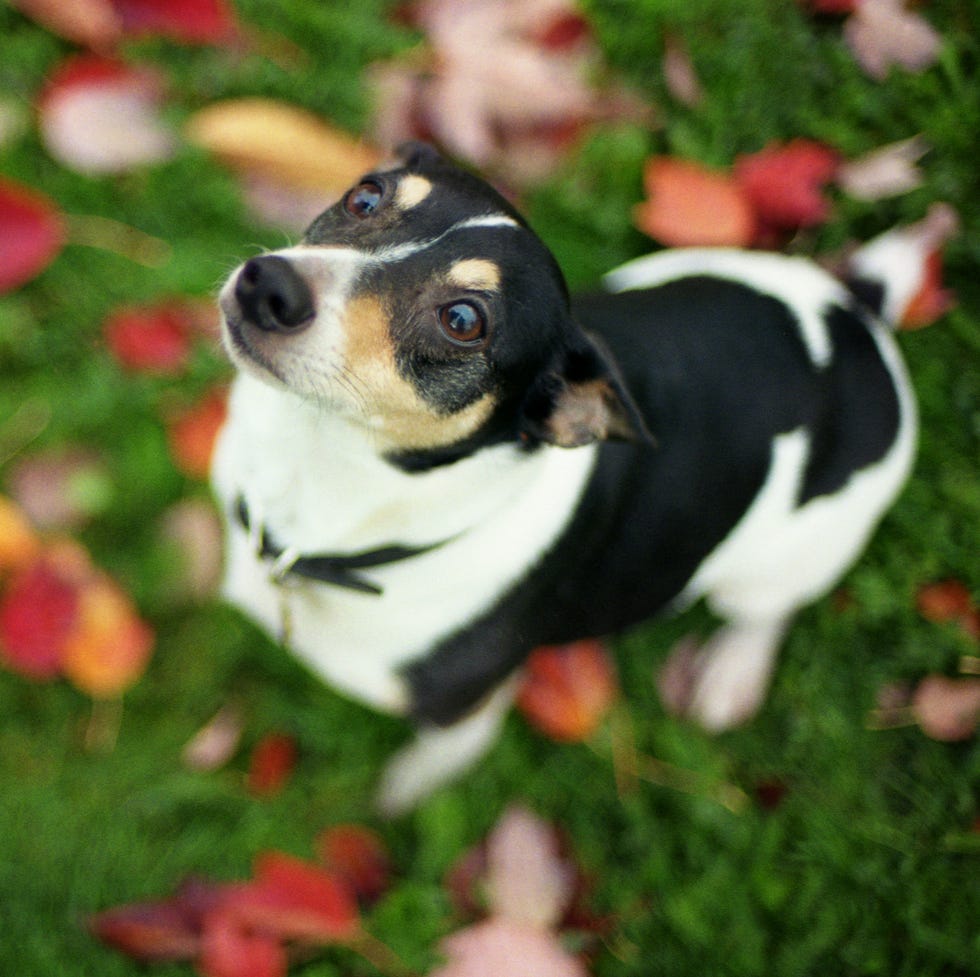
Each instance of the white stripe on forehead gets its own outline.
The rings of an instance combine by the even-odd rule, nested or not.
[[[469,218],[453,225],[436,237],[420,241],[413,241],[391,246],[366,255],[369,261],[383,263],[400,261],[422,251],[434,246],[448,236],[459,231],[477,228],[508,227],[520,230],[521,226],[515,219],[503,214],[486,214],[476,217]]]

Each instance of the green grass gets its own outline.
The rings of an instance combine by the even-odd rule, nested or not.
[[[227,372],[217,352],[202,350],[180,383],[123,376],[100,347],[100,323],[113,306],[175,294],[207,295],[241,256],[283,237],[251,224],[229,175],[191,149],[167,165],[112,179],[87,179],[57,167],[32,135],[0,152],[0,171],[51,194],[69,214],[110,216],[170,242],[172,260],[150,270],[109,252],[71,245],[41,278],[0,301],[0,432],[25,404],[51,414],[46,428],[27,450],[63,444],[95,445],[106,458],[113,484],[110,507],[80,535],[99,561],[134,594],[159,634],[155,656],[144,679],[128,694],[116,747],[108,753],[84,749],[88,701],[65,684],[37,685],[0,672],[0,973],[29,977],[136,974],[138,967],[94,942],[82,926],[85,915],[112,904],[166,893],[189,872],[242,878],[256,852],[273,846],[306,856],[318,829],[351,819],[378,827],[394,854],[397,883],[368,919],[370,929],[420,972],[433,964],[437,939],[455,925],[441,879],[463,848],[484,835],[507,804],[520,798],[562,825],[594,884],[593,907],[613,924],[592,965],[600,977],[711,975],[881,975],[885,977],[966,977],[980,969],[980,836],[977,832],[980,747],[932,742],[914,728],[869,731],[864,720],[882,683],[953,671],[960,655],[977,651],[954,629],[927,624],[914,612],[914,590],[925,581],[956,576],[980,592],[980,286],[979,88],[975,83],[980,25],[973,0],[937,0],[921,8],[948,40],[939,64],[921,75],[895,73],[882,85],[865,78],[842,45],[836,24],[808,21],[789,0],[590,0],[589,7],[609,63],[658,106],[660,126],[599,131],[525,207],[577,286],[651,246],[629,223],[647,154],[681,152],[720,166],[772,139],[805,136],[827,140],[850,156],[921,131],[931,146],[921,190],[874,206],[838,199],[834,221],[796,243],[801,250],[824,251],[922,215],[931,200],[949,200],[963,217],[963,233],[949,248],[946,273],[960,306],[934,328],[901,337],[922,407],[922,446],[914,478],[846,585],[854,600],[844,611],[826,601],[803,614],[787,645],[769,702],[759,718],[743,730],[712,739],[665,716],[652,686],[652,671],[675,639],[705,621],[699,609],[619,639],[617,653],[638,750],[695,773],[704,786],[693,794],[645,781],[619,792],[603,738],[593,748],[550,744],[512,716],[499,745],[475,774],[395,824],[377,823],[369,804],[379,764],[407,734],[403,726],[350,704],[322,686],[234,613],[215,604],[176,609],[168,597],[166,556],[158,544],[155,521],[170,503],[207,492],[172,469],[159,419],[160,406],[190,400]],[[370,116],[360,70],[415,40],[380,17],[381,0],[352,4],[240,1],[242,17],[287,36],[310,53],[303,72],[292,72],[262,57],[152,43],[141,48],[174,78],[174,120],[217,97],[259,93],[296,101],[356,131]],[[29,100],[66,47],[4,6],[0,10],[0,93]],[[221,773],[191,773],[180,764],[181,745],[229,698],[241,703],[247,717],[245,751]],[[271,728],[294,733],[302,753],[288,789],[270,801],[250,797],[242,782],[248,746]],[[667,32],[686,38],[710,98],[701,109],[672,103],[659,75],[661,41]],[[307,977],[370,976],[369,965],[338,951],[298,968]],[[736,785],[750,800],[737,814],[713,799],[720,784]],[[775,809],[758,801],[757,787],[777,782],[786,792]],[[155,969],[163,977],[189,974],[185,966]]]

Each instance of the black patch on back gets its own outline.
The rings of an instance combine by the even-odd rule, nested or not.
[[[900,425],[900,406],[893,380],[884,363],[866,322],[854,311],[835,306],[829,309],[825,317],[833,349],[833,360],[820,376],[824,389],[820,414],[811,423],[811,453],[798,501],[801,506],[815,497],[831,494],[841,489],[855,472],[880,460],[893,444]]]

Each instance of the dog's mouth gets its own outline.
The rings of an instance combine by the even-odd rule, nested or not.
[[[282,383],[286,382],[275,366],[257,345],[250,341],[244,317],[234,309],[226,308],[223,301],[221,307],[224,329],[225,345],[233,362],[246,368],[257,368]]]

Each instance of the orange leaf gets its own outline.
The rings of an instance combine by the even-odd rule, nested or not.
[[[296,763],[297,751],[295,740],[290,735],[278,733],[264,736],[256,745],[251,754],[247,783],[248,789],[253,795],[267,797],[276,795],[282,790]]]
[[[376,150],[332,127],[315,115],[295,106],[269,99],[249,98],[218,102],[198,111],[189,121],[186,131],[189,140],[214,154],[240,173],[256,175],[291,186],[311,188],[327,194],[339,194],[362,174],[376,165],[381,155]]]
[[[531,724],[555,740],[567,742],[584,741],[597,729],[615,698],[617,689],[613,666],[602,643],[594,638],[560,646],[544,646],[533,652],[527,663],[525,681],[517,696],[517,705]]]
[[[634,208],[634,220],[639,229],[663,243],[672,246],[747,246],[754,236],[754,218],[748,202],[739,188],[730,177],[710,170],[697,163],[668,157],[653,157],[647,161],[644,177],[648,200]]]
[[[261,854],[256,860],[254,880],[228,889],[223,908],[245,925],[285,940],[301,940],[319,943],[331,943],[352,938],[359,931],[359,916],[353,898],[336,878],[316,866],[281,852],[274,851]]]
[[[153,632],[138,616],[129,598],[116,583],[101,574],[80,589],[77,618],[64,646],[63,670],[76,687],[94,698],[112,698],[118,696],[136,681],[145,669],[153,646]]]
[[[37,557],[40,545],[38,537],[21,509],[10,498],[0,495],[0,572],[22,567]]]
[[[210,393],[192,407],[175,415],[168,424],[168,438],[172,457],[179,470],[189,477],[203,480],[208,478],[215,441],[225,421],[227,413],[227,391],[221,390]]]
[[[922,282],[919,289],[912,297],[902,313],[900,328],[908,330],[918,329],[930,325],[943,315],[955,307],[956,301],[952,292],[942,287],[942,253],[937,250],[927,255],[924,262]]]
[[[380,837],[368,828],[353,824],[340,824],[325,830],[317,837],[316,846],[320,858],[328,870],[344,882],[356,897],[367,902],[373,902],[385,892],[390,883],[390,866],[387,851]]]
[[[62,0],[13,0],[11,4],[55,34],[72,41],[93,47],[103,47],[115,42],[118,38],[121,30],[121,24],[110,0],[71,0],[70,4]]]

